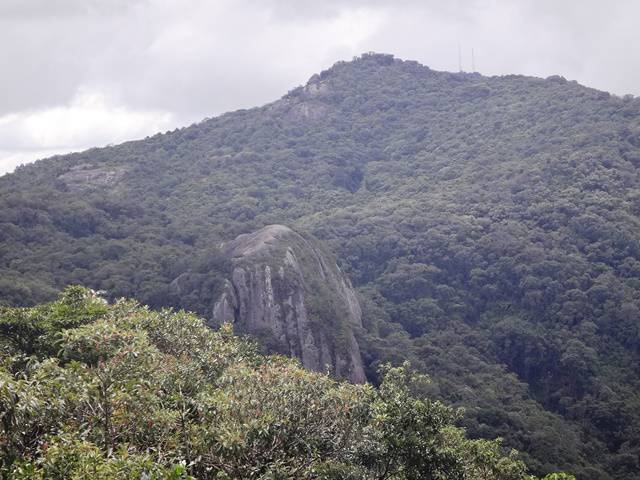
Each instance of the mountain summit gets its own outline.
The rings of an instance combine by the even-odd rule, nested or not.
[[[155,307],[168,305],[210,314],[236,267],[220,246],[269,225],[280,224],[314,236],[336,254],[341,271],[352,280],[362,299],[363,340],[359,342],[365,372],[373,383],[378,363],[407,361],[433,378],[428,393],[467,410],[463,422],[470,434],[479,437],[503,436],[507,445],[520,449],[536,472],[566,469],[588,479],[637,479],[640,450],[640,328],[640,99],[620,98],[563,79],[439,72],[389,55],[366,54],[350,62],[340,62],[278,100],[263,107],[229,113],[185,128],[139,141],[43,160],[0,178],[0,299],[11,305],[28,305],[49,299],[66,284],[78,283],[107,292],[108,297],[130,296]],[[178,292],[172,282],[186,272],[192,273],[188,291]]]

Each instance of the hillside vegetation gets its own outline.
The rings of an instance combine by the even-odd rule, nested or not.
[[[109,299],[127,295],[153,307],[179,306],[209,317],[231,266],[218,249],[220,242],[276,222],[307,231],[331,246],[362,296],[364,325],[359,341],[370,381],[379,384],[378,365],[389,361],[399,366],[405,359],[433,377],[426,393],[467,410],[461,422],[474,438],[503,437],[537,473],[563,469],[593,480],[637,478],[640,466],[640,99],[615,97],[556,77],[545,79],[519,76],[485,77],[478,74],[440,72],[386,55],[369,54],[350,62],[341,62],[265,107],[231,113],[183,129],[135,142],[41,161],[0,178],[0,298],[10,305],[30,305],[51,299],[65,284],[80,283],[104,291]],[[183,272],[201,273],[188,295],[178,295],[170,283]]]
[[[497,442],[466,440],[462,431],[452,426],[457,413],[437,401],[416,399],[411,393],[427,380],[406,367],[380,369],[384,379],[379,389],[337,382],[325,375],[307,372],[289,358],[259,356],[251,345],[233,336],[227,325],[216,333],[191,314],[166,310],[154,313],[134,302],[121,300],[111,307],[88,290],[71,286],[53,303],[25,309],[3,309],[0,314],[2,360],[0,364],[0,478],[33,480],[166,479],[470,479],[528,480],[523,463],[504,453]]]

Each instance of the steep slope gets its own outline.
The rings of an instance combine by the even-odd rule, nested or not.
[[[615,97],[556,77],[545,79],[519,76],[485,77],[478,74],[440,72],[386,55],[366,55],[351,62],[340,62],[270,105],[229,114],[139,142],[47,159],[0,178],[0,297],[10,304],[29,304],[49,298],[66,283],[82,283],[116,296],[129,295],[155,306],[176,305],[208,314],[223,291],[234,266],[213,246],[274,223],[309,232],[327,244],[364,298],[362,319],[369,336],[361,344],[365,367],[372,381],[377,362],[410,360],[433,377],[432,393],[467,408],[466,426],[474,436],[504,435],[507,443],[525,451],[537,471],[569,468],[589,479],[637,478],[640,448],[640,328],[640,99]],[[184,272],[192,272],[188,294],[178,295],[170,283]]]
[[[214,306],[212,318],[216,325],[231,322],[238,331],[253,334],[271,350],[299,358],[306,369],[323,372],[328,368],[338,377],[346,378],[355,383],[366,382],[359,347],[353,332],[353,327],[362,327],[360,306],[350,282],[339,270],[335,262],[318,243],[282,225],[271,225],[250,234],[241,235],[224,247],[224,254],[232,259],[234,267],[230,280],[226,282],[224,291]]]

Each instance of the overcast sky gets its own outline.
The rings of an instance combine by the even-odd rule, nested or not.
[[[303,84],[313,74],[366,51],[390,53],[404,59],[412,59],[438,70],[458,71],[458,43],[462,51],[463,69],[471,70],[471,47],[475,53],[476,70],[486,75],[516,73],[540,76],[559,74],[583,84],[618,94],[640,95],[640,0],[389,0],[0,0],[0,174],[12,170],[16,165],[56,154],[133,139],[181,126],[231,110],[256,106],[275,100],[297,85]]]

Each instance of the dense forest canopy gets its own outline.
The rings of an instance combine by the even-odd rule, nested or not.
[[[640,466],[640,99],[620,98],[555,77],[544,79],[520,76],[485,77],[475,73],[445,73],[387,55],[368,54],[349,62],[340,62],[268,106],[228,114],[145,140],[40,161],[0,178],[0,299],[9,305],[27,306],[52,299],[63,286],[77,282],[105,292],[109,300],[128,295],[154,308],[173,305],[209,317],[230,265],[220,252],[220,243],[275,222],[306,231],[329,244],[361,293],[364,326],[359,340],[371,382],[379,384],[378,366],[386,361],[398,365],[406,360],[433,378],[425,393],[467,410],[461,422],[473,438],[503,437],[537,473],[566,469],[594,480],[637,478]],[[198,273],[188,295],[177,295],[172,282],[183,272]]]

